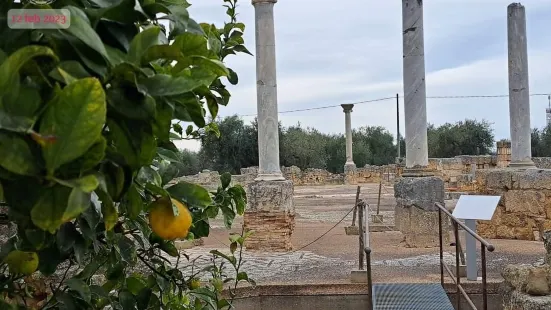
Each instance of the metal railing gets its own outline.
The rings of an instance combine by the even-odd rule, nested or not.
[[[460,275],[460,256],[462,253],[459,236],[459,227],[463,228],[463,230],[480,242],[481,260],[483,306],[483,310],[488,310],[487,284],[486,250],[490,252],[494,251],[495,247],[469,228],[455,217],[439,202],[435,203],[439,210],[439,244],[440,264],[441,284],[444,288],[444,271],[445,269],[456,285],[456,309],[461,310],[461,294],[465,298],[467,302],[473,310],[478,310],[469,296],[461,285]],[[455,241],[456,271],[455,278],[449,266],[445,262],[443,256],[443,240],[442,213],[448,216],[451,220],[454,231]],[[364,248],[366,263],[368,294],[368,310],[373,310],[373,289],[371,263],[371,254],[372,250],[369,246]]]
[[[365,250],[366,266],[367,275],[368,295],[368,310],[373,310],[373,293],[371,267],[371,251],[370,247],[365,247],[364,252]]]
[[[462,286],[461,287],[460,260],[460,255],[462,252],[460,248],[459,229],[459,225],[467,233],[480,242],[482,283],[483,307],[484,310],[488,310],[487,293],[487,277],[486,254],[486,250],[492,253],[495,249],[495,247],[469,228],[455,217],[440,203],[436,202],[435,204],[439,211],[439,236],[441,284],[444,288],[444,270],[446,270],[448,274],[456,285],[456,309],[461,310],[461,294],[465,298],[467,302],[473,310],[477,310],[477,308]],[[455,239],[456,272],[454,277],[453,273],[450,268],[445,262],[443,256],[443,239],[442,216],[442,212],[449,217],[452,223]]]

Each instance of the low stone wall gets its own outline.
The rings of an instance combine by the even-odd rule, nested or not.
[[[475,179],[476,193],[484,195],[498,195],[502,197],[491,221],[479,221],[478,233],[486,238],[533,240],[540,240],[544,230],[551,229],[551,170],[545,169],[530,169],[523,171],[503,169],[477,171]]]
[[[350,170],[345,173],[335,174],[323,169],[310,168],[303,170],[296,166],[288,167],[281,167],[282,172],[287,180],[291,180],[295,186],[329,185],[379,183],[382,179],[385,184],[391,184],[401,176],[402,169],[401,165],[393,165],[376,166],[368,165]],[[478,156],[459,156],[452,158],[429,158],[429,168],[434,171],[435,175],[443,180],[446,189],[452,191],[475,191],[473,172],[481,170],[491,170],[499,168],[497,156],[489,155],[482,155]],[[184,176],[180,180],[196,183],[213,190],[217,188],[220,182],[219,172],[206,170],[196,175]],[[257,177],[258,167],[241,168],[240,175],[232,175],[232,183],[239,184],[245,187]],[[551,157],[534,157],[533,160],[538,168],[551,169]]]
[[[469,188],[459,188],[466,185],[465,179],[469,179],[467,175],[472,175],[473,171],[481,169],[492,169],[496,168],[497,160],[496,156],[489,155],[471,156],[463,155],[452,158],[429,158],[429,169],[435,171],[435,175],[443,179],[446,188],[457,188],[460,190],[466,190]]]
[[[544,245],[546,252],[543,262],[539,262],[530,264],[507,265],[502,272],[502,277],[505,279],[502,285],[503,307],[504,310],[518,310],[522,309],[539,310],[546,310],[551,309],[551,231],[545,231],[543,234]]]

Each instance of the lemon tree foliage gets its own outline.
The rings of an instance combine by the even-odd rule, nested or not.
[[[65,8],[71,13],[71,25],[68,29],[18,30],[7,28],[5,20],[0,24],[0,194],[1,209],[6,210],[9,222],[16,225],[18,232],[0,247],[0,308],[85,309],[220,309],[230,308],[235,290],[229,290],[230,299],[223,299],[221,292],[225,284],[234,288],[242,281],[254,283],[241,268],[240,252],[247,233],[230,237],[230,254],[214,251],[212,256],[233,268],[236,276],[232,277],[225,273],[223,263],[200,271],[212,275],[210,282],[200,282],[198,273],[183,273],[183,266],[191,264],[175,247],[173,239],[203,237],[209,234],[209,220],[221,214],[227,227],[231,227],[234,218],[244,212],[246,197],[242,186],[231,186],[230,174],[222,175],[219,188],[213,193],[193,183],[171,183],[182,165],[173,141],[177,139],[196,139],[204,135],[220,135],[215,124],[207,120],[216,118],[219,107],[229,104],[230,96],[225,83],[237,84],[238,75],[224,64],[225,57],[239,53],[251,54],[243,44],[244,25],[236,20],[236,0],[223,0],[229,19],[222,27],[193,20],[186,9],[191,5],[185,0],[56,0],[48,6],[38,7],[26,1],[19,3],[9,0],[0,2],[0,15],[3,19],[11,8]],[[41,289],[33,281],[44,277],[54,279]]]

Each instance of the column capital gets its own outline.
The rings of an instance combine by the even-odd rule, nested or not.
[[[252,3],[253,5],[263,3],[275,3],[273,4],[277,3],[277,0],[252,0]]]
[[[343,112],[347,113],[348,112],[352,112],[352,108],[354,107],[354,104],[341,104],[342,109],[343,107]]]

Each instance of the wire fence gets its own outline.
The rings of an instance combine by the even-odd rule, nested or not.
[[[481,99],[496,98],[506,98],[510,95],[446,95],[444,96],[427,96],[426,99],[470,99],[477,98]],[[300,112],[316,110],[320,110],[338,107],[341,107],[341,104],[335,104],[323,106],[289,110],[279,111],[278,114],[283,114]],[[350,104],[357,105],[377,102],[400,99],[404,97],[402,95],[388,97],[385,97],[367,100],[352,102],[341,103],[343,104]],[[551,93],[533,93],[529,95],[532,97],[537,96],[545,96],[549,98],[551,95]],[[247,114],[239,115],[238,113],[237,117],[248,117],[257,116],[257,114]]]

